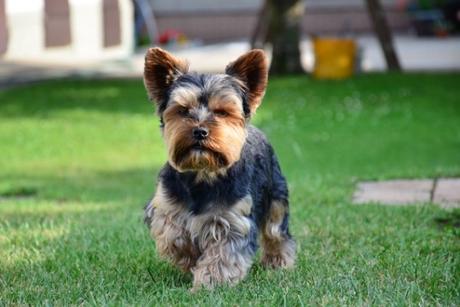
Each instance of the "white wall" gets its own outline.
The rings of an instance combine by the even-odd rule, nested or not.
[[[7,50],[5,57],[17,56],[18,57],[28,57],[40,54],[43,52],[44,46],[44,28],[43,24],[44,10],[44,0],[6,0],[5,6],[6,11],[8,35],[9,37]]]
[[[5,59],[39,61],[67,64],[77,61],[95,61],[107,59],[124,58],[132,55],[134,48],[134,33],[133,6],[131,0],[119,0],[121,27],[121,45],[105,48],[103,41],[103,23],[102,0],[69,0],[71,35],[71,44],[67,46],[46,48],[44,37],[44,0],[6,0],[6,12],[9,37],[8,48],[4,56]]]

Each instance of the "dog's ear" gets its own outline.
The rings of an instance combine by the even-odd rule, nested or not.
[[[251,114],[255,112],[258,107],[261,103],[266,90],[268,75],[268,62],[264,52],[259,49],[254,49],[242,55],[235,61],[227,65],[225,72],[230,75],[240,80],[243,84],[247,91],[249,108],[251,112]]]
[[[155,100],[158,105],[162,103],[165,97],[167,91],[177,78],[188,71],[188,63],[181,59],[175,57],[161,48],[149,48],[145,56],[144,77],[144,83],[150,99]]]

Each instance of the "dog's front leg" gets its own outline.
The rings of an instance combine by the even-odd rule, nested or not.
[[[243,279],[246,275],[252,263],[252,259],[256,249],[257,243],[257,235],[255,226],[250,217],[248,217],[251,203],[246,200],[238,204],[231,209],[222,212],[211,214],[206,214],[200,217],[195,218],[191,224],[191,229],[194,239],[198,244],[201,254],[195,266],[192,270],[194,280],[192,291],[202,287],[211,288],[216,285],[221,284],[227,284],[232,285]]]
[[[193,286],[192,291],[197,290],[202,287],[209,288],[219,284],[227,284],[231,285],[235,284],[244,278],[252,263],[252,254],[240,248],[238,248],[246,243],[242,241],[235,241],[231,242],[220,243],[216,242],[207,248],[198,260],[196,266],[192,269],[193,277]]]
[[[179,203],[175,203],[167,197],[161,184],[159,184],[154,198],[146,208],[145,217],[147,223],[150,228],[151,235],[155,240],[158,253],[161,257],[169,260],[183,271],[188,273],[194,265],[199,256],[199,252],[196,245],[192,242],[190,234],[186,227],[190,214],[187,209]]]
[[[194,265],[199,255],[198,251],[190,238],[190,234],[186,230],[185,226],[181,224],[182,217],[179,215],[182,214],[174,211],[170,212],[164,212],[160,210],[156,210],[155,214],[152,220],[151,229],[151,235],[155,240],[158,253],[163,258],[169,259],[172,263],[185,272],[189,272]]]

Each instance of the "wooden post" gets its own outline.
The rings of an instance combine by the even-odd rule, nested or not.
[[[250,39],[250,43],[251,49],[260,48],[258,49],[263,49],[264,46],[266,42],[267,32],[268,13],[267,8],[267,1],[263,1],[262,7],[259,12],[257,17],[256,26],[253,33],[252,34]]]
[[[394,48],[392,36],[391,31],[388,25],[385,15],[384,11],[379,0],[366,0],[369,15],[373,24],[374,29],[376,33],[384,54],[388,69],[392,71],[400,71],[401,67],[396,53]]]

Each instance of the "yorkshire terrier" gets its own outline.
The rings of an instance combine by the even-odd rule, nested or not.
[[[273,149],[264,134],[248,123],[261,103],[267,86],[268,66],[265,54],[260,50],[249,51],[227,66],[224,74],[201,74],[189,72],[186,62],[159,48],[151,48],[145,54],[144,83],[150,99],[155,101],[168,154],[168,160],[160,172],[155,195],[145,209],[145,220],[156,243],[156,247],[160,256],[169,260],[182,270],[193,274],[193,291],[202,287],[210,288],[220,284],[234,284],[243,279],[249,270],[258,246],[258,237],[263,250],[261,261],[263,266],[271,268],[291,268],[295,263],[296,244],[288,230],[288,188]]]

